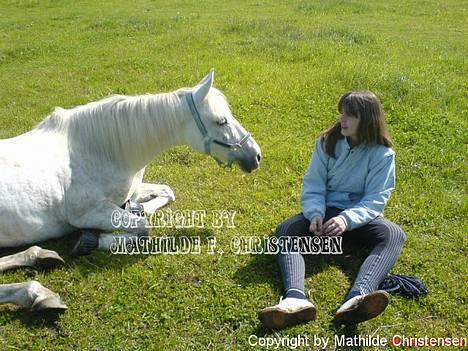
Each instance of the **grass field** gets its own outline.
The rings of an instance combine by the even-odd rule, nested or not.
[[[170,209],[236,210],[235,228],[170,229],[154,230],[152,235],[216,236],[218,247],[226,254],[122,256],[99,253],[80,259],[69,258],[73,238],[44,245],[60,252],[67,262],[63,268],[48,272],[26,269],[1,274],[0,284],[35,279],[61,295],[70,309],[54,323],[7,304],[0,308],[0,350],[250,350],[267,348],[249,346],[249,337],[320,336],[351,335],[466,337],[467,303],[467,111],[467,3],[462,1],[270,1],[98,1],[0,1],[0,138],[7,138],[29,131],[56,106],[71,107],[117,93],[136,94],[164,92],[195,84],[213,67],[216,73],[215,85],[226,94],[236,116],[260,144],[264,158],[260,170],[245,176],[237,167],[231,170],[218,168],[215,161],[183,147],[174,148],[148,166],[146,181],[169,184],[175,190],[177,199]],[[409,238],[393,272],[421,276],[431,293],[415,302],[396,296],[382,316],[353,328],[335,328],[331,323],[334,309],[339,306],[358,267],[356,261],[346,257],[316,257],[307,260],[306,286],[319,309],[317,321],[276,333],[261,328],[255,314],[261,309],[277,302],[282,292],[276,258],[265,255],[235,255],[229,250],[232,237],[271,235],[277,224],[300,210],[301,179],[307,167],[315,138],[337,118],[336,101],[346,90],[371,89],[381,97],[395,144],[398,182],[385,216],[402,226]],[[350,350],[371,349],[351,346]],[[342,349],[331,345],[326,350]]]

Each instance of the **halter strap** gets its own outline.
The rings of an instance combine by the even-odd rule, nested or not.
[[[204,140],[205,152],[210,155],[211,144],[215,143],[223,147],[230,148],[241,148],[245,143],[251,136],[251,134],[247,132],[238,142],[234,143],[230,143],[218,140],[208,135],[208,132],[201,118],[198,110],[196,107],[194,99],[192,92],[185,94],[188,105],[193,117],[201,133]]]

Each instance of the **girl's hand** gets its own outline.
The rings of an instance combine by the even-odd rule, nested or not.
[[[323,220],[322,217],[318,216],[316,216],[311,219],[309,230],[311,233],[315,233],[317,235],[321,235],[322,233],[322,224]]]
[[[322,235],[329,236],[336,236],[341,235],[345,230],[346,232],[346,225],[344,221],[341,217],[337,216],[338,217],[333,217],[326,222],[323,226],[323,231]]]

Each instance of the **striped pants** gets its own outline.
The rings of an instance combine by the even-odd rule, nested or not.
[[[372,250],[361,266],[356,279],[346,299],[347,300],[353,296],[365,294],[375,291],[393,266],[398,258],[406,238],[405,234],[400,227],[383,217],[379,216],[366,225],[354,230],[344,232],[342,241],[343,249],[352,242],[368,247],[372,247]],[[305,276],[305,265],[303,255],[296,253],[283,253],[279,252],[278,257],[285,293],[289,291],[298,291],[305,292],[304,282]],[[314,235],[309,232],[310,222],[301,213],[290,218],[278,226],[276,232],[277,237]],[[335,208],[328,208],[323,223],[329,219],[339,214],[342,210]]]

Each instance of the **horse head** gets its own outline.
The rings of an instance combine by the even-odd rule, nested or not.
[[[189,129],[191,143],[193,148],[208,155],[210,155],[220,164],[230,166],[234,163],[238,163],[242,170],[250,173],[258,167],[262,157],[259,146],[253,138],[235,118],[232,114],[225,96],[217,89],[213,87],[214,73],[212,70],[208,75],[201,80],[196,86],[189,90],[184,92],[184,97],[189,107],[193,121],[196,126]]]

